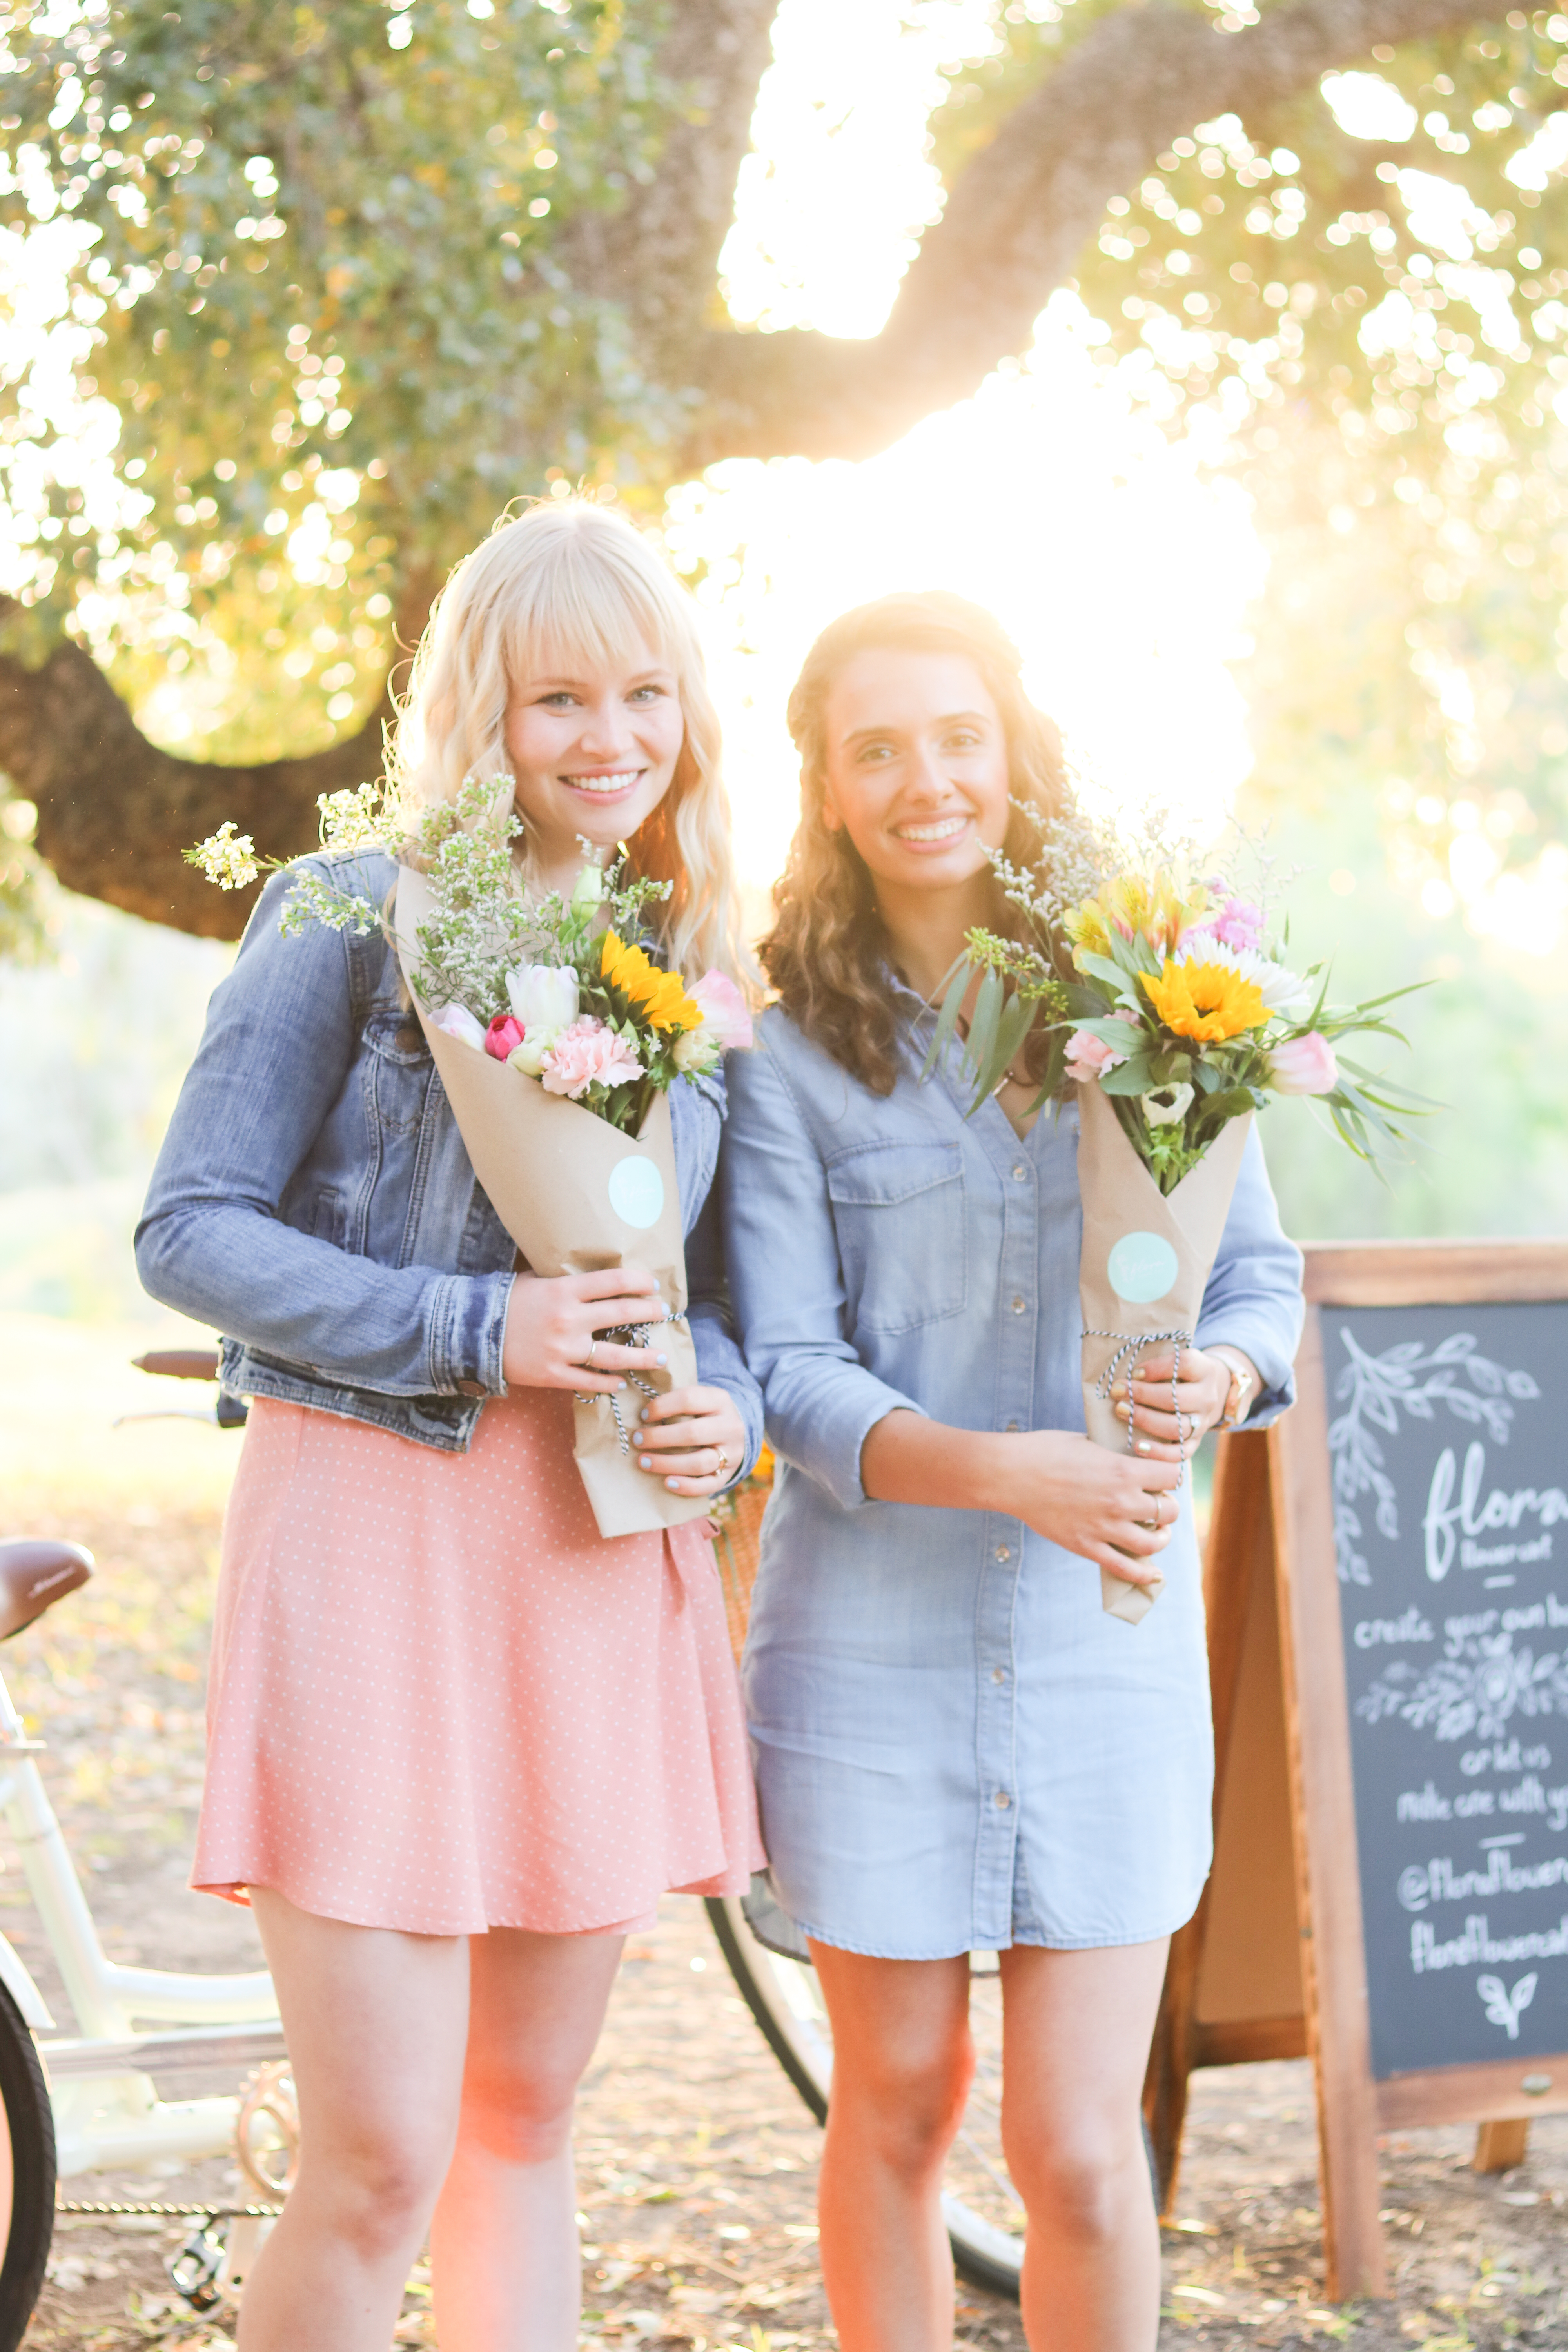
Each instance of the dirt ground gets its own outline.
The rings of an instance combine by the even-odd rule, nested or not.
[[[247,1968],[258,1958],[247,1915],[184,1891],[184,1877],[202,1778],[201,1687],[221,1508],[237,1441],[195,1424],[109,1425],[113,1413],[152,1402],[151,1383],[117,1369],[117,1337],[0,1317],[0,1484],[6,1533],[60,1533],[89,1544],[100,1575],[4,1654],[5,1673],[35,1735],[48,1740],[45,1771],[108,1947],[116,1957],[172,1968]],[[654,1931],[629,1945],[605,2034],[581,2098],[578,2154],[585,2290],[583,2344],[690,2347],[693,2352],[814,2352],[835,2344],[817,2276],[813,2200],[819,2135],[739,2000],[700,1905],[670,1897]],[[1362,2352],[1568,2346],[1568,2117],[1535,2125],[1528,2161],[1510,2175],[1481,2179],[1468,2169],[1474,2135],[1461,2129],[1400,2134],[1384,2145],[1384,2209],[1396,2287],[1391,2303],[1336,2309],[1324,2305],[1311,2084],[1304,2063],[1239,2068],[1195,2077],[1175,2226],[1166,2231],[1163,2348],[1352,2343]],[[172,2294],[164,2263],[190,2225],[62,2217],[28,2352],[121,2352],[149,2344],[215,2352],[233,2342],[232,2311],[197,2319]],[[238,2174],[221,2158],[209,2165],[69,2180],[61,2194],[80,2200],[191,2202],[237,2193]],[[12,1852],[0,1840],[0,1923],[68,2020]],[[965,2289],[957,2341],[1022,2348],[1016,2306]],[[426,2276],[415,2271],[396,2340],[434,2345]],[[169,2093],[230,2086],[180,2081]]]

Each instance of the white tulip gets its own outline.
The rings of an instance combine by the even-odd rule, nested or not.
[[[433,1018],[432,1026],[479,1051],[484,1051],[486,1031],[483,1024],[461,1004],[455,1002],[450,1003]]]
[[[507,975],[507,993],[511,1013],[530,1037],[537,1027],[555,1032],[571,1024],[579,1015],[578,979],[574,968],[535,964],[518,967]]]

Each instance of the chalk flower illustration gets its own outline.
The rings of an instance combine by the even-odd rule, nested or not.
[[[1356,1713],[1372,1724],[1396,1717],[1417,1729],[1430,1729],[1437,1739],[1448,1742],[1473,1735],[1486,1739],[1500,1736],[1511,1717],[1568,1713],[1568,1662],[1553,1652],[1537,1659],[1528,1647],[1515,1651],[1511,1633],[1465,1639],[1454,1651],[1420,1672],[1405,1661],[1394,1664],[1356,1702]]]
[[[1348,1359],[1334,1382],[1334,1395],[1346,1408],[1331,1424],[1328,1440],[1332,1467],[1336,1551],[1341,1581],[1367,1585],[1373,1580],[1369,1563],[1357,1547],[1366,1532],[1358,1506],[1363,1495],[1373,1496],[1374,1523],[1381,1535],[1394,1540],[1399,1534],[1396,1494],[1375,1429],[1397,1434],[1401,1411],[1413,1419],[1433,1422],[1439,1407],[1470,1427],[1483,1427],[1496,1444],[1507,1445],[1516,1402],[1534,1400],[1542,1393],[1533,1377],[1521,1370],[1509,1370],[1479,1354],[1473,1335],[1456,1332],[1429,1351],[1417,1341],[1400,1343],[1374,1358],[1363,1351],[1347,1327],[1339,1333]]]

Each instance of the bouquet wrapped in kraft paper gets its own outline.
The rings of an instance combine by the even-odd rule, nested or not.
[[[733,980],[713,970],[691,983],[654,961],[640,943],[648,902],[668,898],[670,884],[586,860],[571,892],[532,890],[520,864],[512,777],[468,778],[452,801],[408,811],[377,784],[321,796],[321,840],[328,852],[391,857],[399,874],[390,907],[352,888],[353,867],[295,865],[279,925],[285,937],[315,924],[364,935],[379,929],[394,950],[478,1179],[533,1274],[545,1277],[637,1265],[652,1274],[670,1319],[647,1327],[666,1364],[635,1374],[620,1392],[577,1396],[574,1453],[601,1536],[615,1538],[706,1517],[710,1506],[638,1470],[632,1451],[638,1397],[696,1382],[668,1091],[716,1069],[725,1050],[752,1044],[751,1014]],[[283,870],[228,822],[184,856],[222,889],[247,888],[263,867]]]
[[[685,1316],[688,1296],[669,1101],[667,1092],[653,1091],[638,1133],[627,1136],[597,1114],[440,1025],[426,1008],[431,988],[416,942],[437,911],[426,877],[405,867],[399,874],[395,920],[398,951],[414,1004],[476,1176],[531,1271],[543,1277],[638,1265],[654,1276],[671,1322],[652,1327],[668,1364],[637,1377],[657,1391],[696,1383],[697,1359]],[[605,1394],[579,1395],[574,1403],[574,1457],[601,1535],[609,1538],[656,1529],[708,1516],[706,1500],[675,1494],[637,1467],[630,1443],[637,1419],[636,1405]]]
[[[1073,807],[1049,821],[1029,804],[1015,803],[1039,828],[1038,858],[1022,869],[991,853],[1002,893],[1021,916],[1022,940],[973,929],[950,978],[926,1065],[929,1072],[954,1031],[963,1031],[978,1107],[1007,1079],[1034,1030],[1047,1035],[1034,1111],[1077,1093],[1080,1110],[1082,1386],[1087,1434],[1118,1452],[1137,1444],[1125,1381],[1148,1349],[1173,1360],[1172,1407],[1178,1412],[1181,1358],[1191,1349],[1254,1116],[1279,1094],[1321,1097],[1340,1137],[1364,1160],[1400,1139],[1392,1113],[1430,1108],[1404,1089],[1337,1056],[1331,1043],[1354,1031],[1400,1036],[1377,1013],[1391,998],[1342,1009],[1326,1005],[1326,985],[1289,968],[1266,908],[1221,872],[1197,878],[1189,847],[1173,856],[1146,836],[1131,842],[1088,821]],[[1152,1606],[1163,1580],[1142,1588],[1101,1569],[1102,1603],[1108,1613],[1136,1625]]]
[[[1142,1358],[1142,1348],[1159,1343],[1176,1356],[1194,1344],[1203,1297],[1221,1239],[1252,1118],[1236,1118],[1168,1196],[1163,1194],[1124,1132],[1110,1100],[1095,1086],[1081,1093],[1079,1171],[1083,1223],[1079,1273],[1083,1397],[1087,1434],[1111,1450],[1131,1450],[1134,1442],[1131,1420],[1123,1428],[1114,1411],[1114,1391]],[[1163,1577],[1143,1587],[1100,1570],[1102,1604],[1107,1613],[1135,1624],[1146,1614],[1164,1585]]]

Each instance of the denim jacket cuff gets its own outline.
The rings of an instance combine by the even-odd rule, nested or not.
[[[431,1393],[507,1394],[502,1367],[505,1328],[514,1276],[510,1271],[481,1276],[447,1276],[437,1283],[430,1317],[429,1365]]]
[[[1242,1350],[1257,1367],[1260,1386],[1241,1425],[1246,1430],[1263,1430],[1295,1402],[1296,1386],[1293,1364],[1280,1353],[1278,1318],[1253,1318],[1229,1305],[1211,1321],[1200,1319],[1196,1336],[1197,1346],[1205,1349],[1219,1344]]]

